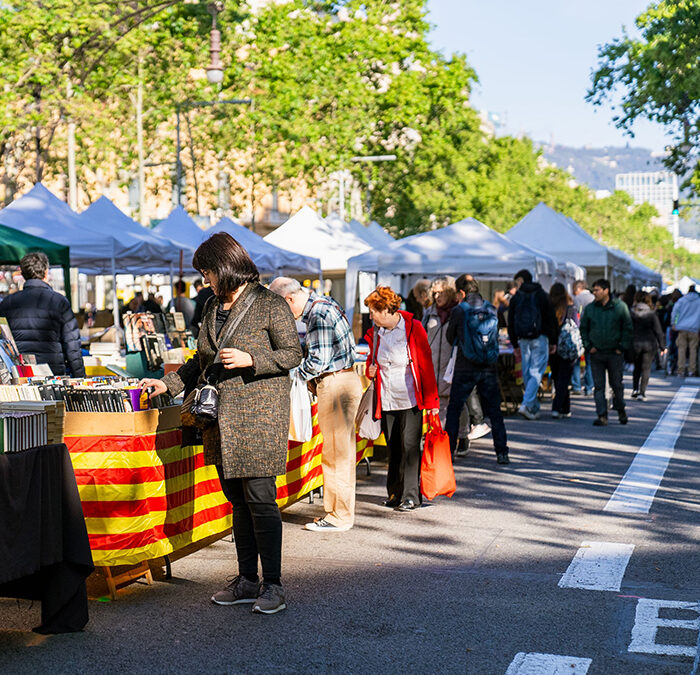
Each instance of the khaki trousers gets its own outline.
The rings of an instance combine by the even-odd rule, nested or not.
[[[325,376],[317,383],[318,411],[318,419],[320,430],[323,436],[322,462],[324,485],[324,509],[326,513],[325,519],[335,526],[352,526],[354,522],[356,470],[356,450],[355,417],[362,394],[361,380],[354,372],[344,371]]]
[[[697,332],[683,331],[679,331],[676,342],[678,353],[678,360],[677,371],[679,375],[684,372],[686,365],[686,348],[688,351],[688,371],[691,376],[697,374],[697,364],[699,337]]]

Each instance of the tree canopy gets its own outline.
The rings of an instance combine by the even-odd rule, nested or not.
[[[363,0],[294,0],[262,2],[227,0],[219,17],[225,75],[220,87],[209,85],[202,70],[207,65],[211,19],[204,2],[177,0],[54,0],[50,3],[17,0],[0,4],[0,126],[0,169],[8,196],[35,178],[40,147],[39,168],[52,177],[66,172],[66,122],[76,124],[78,177],[86,194],[96,199],[96,175],[127,183],[137,174],[135,91],[142,86],[149,194],[171,192],[175,152],[175,106],[186,102],[252,98],[253,105],[182,109],[183,162],[189,203],[205,213],[216,207],[218,185],[210,178],[223,170],[231,177],[231,207],[240,214],[272,189],[321,201],[333,173],[349,169],[360,186],[373,185],[370,215],[399,237],[473,216],[504,232],[541,200],[577,220],[594,236],[631,253],[657,269],[672,260],[682,266],[690,263],[672,247],[668,231],[651,225],[652,209],[635,205],[622,193],[598,201],[587,187],[572,185],[572,176],[546,163],[529,140],[487,134],[469,96],[477,75],[462,54],[446,56],[430,47],[425,0],[370,2]],[[373,165],[352,163],[353,156],[395,154],[396,161]],[[597,89],[602,97],[604,77]]]
[[[665,126],[673,140],[666,163],[671,170],[680,175],[685,175],[689,169],[695,170],[694,189],[697,194],[698,153],[696,149],[700,138],[700,73],[698,66],[700,59],[700,0],[663,0],[653,3],[637,17],[635,22],[639,35],[635,36],[626,33],[599,48],[599,64],[592,76],[592,84],[586,99],[598,106],[607,101],[612,103],[615,111],[613,119],[617,126],[633,135],[633,124],[640,119],[646,119]]]

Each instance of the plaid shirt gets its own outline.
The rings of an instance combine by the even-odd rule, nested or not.
[[[319,296],[312,291],[300,319],[307,325],[306,344],[306,356],[294,374],[304,380],[310,380],[324,373],[339,371],[353,366],[355,359],[355,343],[350,326],[343,311],[333,299]]]

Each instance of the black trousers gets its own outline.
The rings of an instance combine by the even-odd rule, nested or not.
[[[422,421],[422,411],[415,407],[410,409],[396,411],[382,411],[382,426],[387,442],[389,457],[389,463],[387,477],[387,493],[390,498],[394,497],[403,501],[411,499],[417,504],[421,501],[419,482],[421,455]]]
[[[501,400],[496,368],[482,370],[456,370],[453,377],[447,411],[445,428],[450,440],[450,447],[453,454],[456,450],[458,439],[459,416],[464,403],[475,388],[479,394],[485,410],[485,415],[489,417],[491,423],[493,444],[496,453],[508,452],[507,435],[502,412],[500,406]]]
[[[550,355],[550,362],[555,392],[552,404],[552,410],[564,414],[570,413],[570,399],[569,384],[573,372],[574,364],[578,365],[578,360],[574,361],[570,361],[563,359],[557,353]]]
[[[249,577],[258,575],[258,557],[260,561],[264,580],[268,581],[279,580],[281,575],[282,520],[276,501],[276,477],[246,478],[224,478],[222,468],[217,465],[222,491],[233,506],[233,532],[238,558],[239,574]]]
[[[606,371],[608,376],[608,380],[613,392],[613,408],[619,412],[625,412],[623,379],[624,361],[623,355],[615,352],[605,352],[597,351],[593,353],[587,353],[590,359],[595,389],[594,396],[597,416],[607,417],[606,380]]]
[[[651,370],[651,366],[657,351],[656,347],[650,343],[635,343],[633,351],[634,355],[633,384],[633,390],[645,395]]]

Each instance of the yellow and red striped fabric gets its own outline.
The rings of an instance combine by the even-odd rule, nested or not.
[[[70,452],[87,527],[94,563],[99,566],[129,565],[163,556],[209,536],[231,531],[231,508],[222,491],[215,466],[205,466],[202,446],[181,446],[181,430],[173,429],[144,435],[118,436],[65,436],[65,442]],[[289,442],[286,474],[277,478],[277,501],[280,508],[286,507],[323,484],[321,461],[323,439],[318,426],[316,405],[313,409],[313,438],[307,443]],[[357,438],[357,462],[373,454],[373,442]]]
[[[202,447],[181,446],[181,431],[176,429],[151,434],[134,436],[74,436],[65,438],[73,464],[95,564],[105,566],[133,564],[166,555],[189,544],[231,529],[231,506],[221,491],[215,466],[205,466]]]

